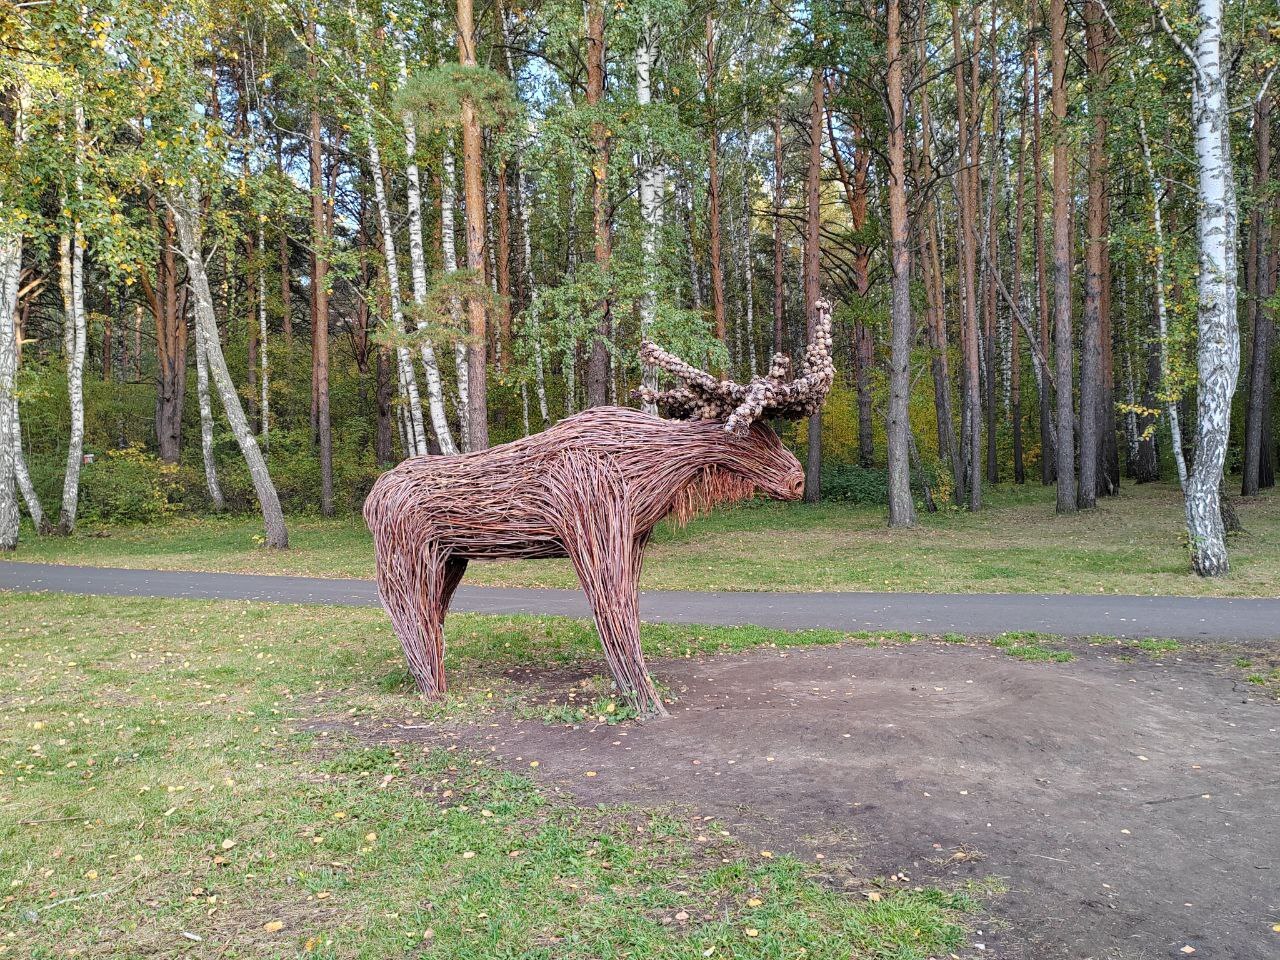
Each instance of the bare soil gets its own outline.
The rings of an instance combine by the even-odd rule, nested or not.
[[[710,820],[764,855],[792,854],[815,864],[829,883],[862,892],[880,886],[999,881],[1006,891],[991,898],[969,948],[976,953],[1014,960],[1180,958],[1248,960],[1280,956],[1280,806],[1280,706],[1228,668],[1238,649],[1201,648],[1150,658],[1077,644],[1075,663],[1022,662],[990,647],[919,643],[907,645],[776,649],[654,665],[672,693],[671,719],[647,724],[553,724],[500,712],[466,724],[361,724],[360,735],[380,740],[445,741],[481,750],[580,804],[672,805]],[[534,675],[511,676],[563,692],[579,678],[570,673]]]

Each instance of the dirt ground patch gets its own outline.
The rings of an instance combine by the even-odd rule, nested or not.
[[[684,805],[768,854],[787,852],[820,864],[832,884],[860,887],[868,878],[899,878],[888,884],[996,877],[1008,890],[990,903],[996,919],[973,936],[983,953],[1015,960],[1181,958],[1252,960],[1280,953],[1280,815],[1273,798],[1280,781],[1280,708],[1221,668],[1224,651],[1129,660],[1078,644],[1074,663],[1024,663],[989,647],[914,644],[774,650],[659,664],[654,669],[677,697],[670,720],[645,725],[557,724],[499,714],[467,725],[362,725],[362,735],[401,740],[445,740],[485,751],[582,804]],[[569,674],[556,674],[549,685],[573,682]]]

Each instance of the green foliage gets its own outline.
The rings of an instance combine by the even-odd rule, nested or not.
[[[395,107],[399,111],[412,111],[429,127],[459,127],[462,102],[470,98],[481,126],[504,126],[519,117],[520,105],[510,81],[491,69],[454,63],[446,63],[414,74],[404,84],[396,97]]]
[[[162,461],[139,445],[133,444],[126,447],[107,451],[81,467],[79,517],[86,523],[152,523],[172,516],[177,509],[175,498],[179,492],[179,469]]]
[[[866,467],[850,463],[824,463],[821,475],[821,495],[823,500],[855,504],[888,504],[888,468]],[[912,487],[918,493],[923,494],[917,474],[913,470]],[[934,477],[933,470],[926,470],[926,476],[932,484]]]

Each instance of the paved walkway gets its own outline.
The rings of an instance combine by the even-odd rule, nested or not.
[[[1258,641],[1280,639],[1280,599],[1254,599],[1004,594],[817,593],[645,591],[641,598],[642,618],[650,622],[759,626],[786,629],[824,628],[851,631],[894,631],[987,635],[1010,631],[1031,631],[1068,636],[1097,635],[1131,638]],[[100,595],[233,600],[355,606],[378,605],[377,590],[371,581],[357,580],[85,567],[0,561],[0,589]],[[463,587],[459,589],[452,609],[480,613],[526,613],[584,617],[590,614],[583,594],[569,590]]]

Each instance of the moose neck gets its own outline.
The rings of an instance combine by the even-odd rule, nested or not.
[[[721,425],[713,422],[695,422],[665,421],[661,446],[653,449],[652,454],[632,461],[626,471],[632,497],[637,532],[646,533],[667,516],[674,516],[681,524],[717,505],[749,499],[756,493],[756,484],[744,474],[733,470],[734,449],[739,441],[726,435]]]

